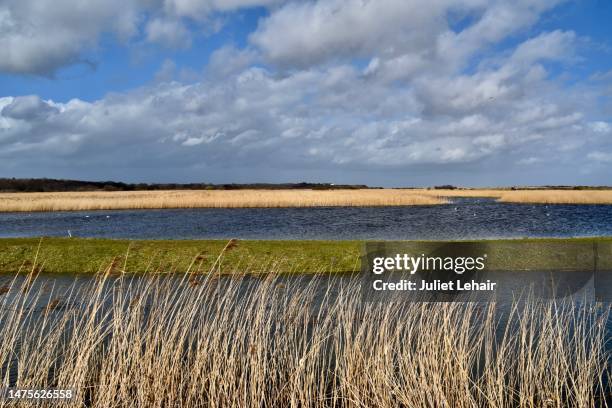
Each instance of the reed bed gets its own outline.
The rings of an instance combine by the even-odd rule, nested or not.
[[[49,404],[55,406],[126,407],[568,407],[604,407],[610,392],[605,326],[609,310],[567,301],[529,301],[515,306],[502,318],[495,304],[459,303],[406,303],[391,299],[387,302],[361,303],[358,280],[335,280],[323,275],[306,280],[290,279],[272,273],[258,279],[244,274],[233,278],[218,277],[213,270],[203,276],[189,272],[178,277],[159,275],[144,277],[110,276],[108,270],[89,284],[74,287],[59,294],[37,286],[35,277],[12,281],[0,302],[0,380],[3,384],[26,388],[76,388],[76,400]],[[24,402],[19,406],[41,406]]]
[[[341,206],[377,206],[432,205],[445,203],[447,200],[436,195],[419,193],[414,190],[370,189],[358,190],[179,190],[157,191],[113,192],[71,192],[49,193],[0,193],[0,212],[37,211],[68,211],[91,210],[129,209],[196,208],[302,207]]]
[[[504,190],[496,189],[418,189],[414,190],[416,193],[434,197],[455,198],[461,197],[468,198],[499,198],[503,194]]]
[[[560,204],[612,204],[612,190],[526,190],[470,189],[444,190],[432,189],[361,189],[357,190],[177,190],[155,191],[113,192],[8,193],[0,193],[0,212],[84,211],[89,210],[188,208],[266,208],[344,206],[399,206],[434,205],[448,203],[450,198],[461,197],[480,197],[493,198],[500,202],[515,203]]]
[[[528,203],[551,204],[612,204],[612,190],[516,190],[512,191],[504,191],[497,201],[511,203]]]
[[[434,190],[415,190],[420,194],[446,198],[463,197],[476,198],[480,197],[485,198],[494,198],[497,202],[514,203],[553,204],[612,204],[612,190],[565,190],[543,189],[507,190],[509,189],[465,189],[449,190],[438,189]]]

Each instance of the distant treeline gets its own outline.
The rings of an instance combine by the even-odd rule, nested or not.
[[[0,192],[56,192],[79,191],[117,191],[156,190],[227,190],[250,189],[316,189],[320,190],[341,189],[358,189],[369,188],[365,185],[343,185],[328,183],[293,183],[271,184],[264,183],[242,184],[228,184],[194,183],[183,184],[175,183],[128,183],[109,181],[88,181],[53,179],[32,179],[0,178]]]
[[[381,187],[370,187],[366,185],[337,184],[329,183],[283,183],[273,184],[269,183],[231,184],[196,183],[127,183],[111,181],[90,181],[55,179],[39,178],[34,179],[0,178],[0,192],[46,192],[91,191],[135,191],[140,190],[144,191],[165,190],[228,190],[251,189],[276,189],[280,190],[301,189],[329,190],[338,189],[368,189]],[[607,190],[612,189],[610,186],[582,186],[548,185],[546,186],[519,186],[495,188],[501,190],[526,190],[543,189],[566,190]],[[438,185],[427,189],[460,190],[473,190],[473,188],[468,188],[451,185]],[[405,188],[414,189],[419,187],[402,187]]]

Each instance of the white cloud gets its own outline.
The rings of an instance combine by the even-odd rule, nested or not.
[[[262,21],[259,28],[251,37],[251,41],[263,50],[267,57],[280,64],[292,66],[306,66],[315,65],[326,60],[341,57],[365,56],[376,54],[395,56],[410,53],[428,52],[435,46],[436,36],[448,28],[444,16],[451,2],[446,0],[429,1],[426,8],[418,0],[381,0],[377,1],[357,0],[330,0],[310,2],[292,2],[273,12],[271,16]]]
[[[135,166],[190,167],[205,163],[211,166],[242,166],[255,169],[264,166],[317,168],[322,166],[363,168],[409,168],[416,165],[455,165],[478,162],[484,159],[509,157],[525,150],[558,150],[577,136],[569,124],[584,122],[581,107],[550,100],[539,111],[532,108],[546,96],[530,92],[530,84],[516,80],[514,96],[505,100],[492,79],[498,77],[496,73],[479,74],[446,83],[442,87],[432,86],[426,96],[412,93],[410,87],[396,87],[382,82],[372,81],[350,65],[305,70],[282,76],[261,68],[244,68],[220,81],[215,77],[190,85],[174,82],[162,83],[122,94],[114,94],[93,103],[76,100],[61,104],[30,97],[5,101],[0,118],[10,122],[10,128],[2,132],[13,136],[2,138],[0,156],[5,160],[18,151],[22,160],[31,157],[34,161],[42,151],[48,157],[70,156],[70,160],[86,160],[90,166],[107,162],[128,162]],[[492,91],[500,98],[491,109],[481,106],[488,97]],[[232,55],[240,61],[243,57],[240,53],[230,52],[226,60],[231,64]],[[431,113],[424,116],[422,109],[425,105]],[[447,90],[455,82],[459,88]]]
[[[527,166],[541,163],[543,161],[542,158],[531,156],[519,160],[517,163],[517,164],[522,165],[527,165]]]
[[[311,2],[291,2],[276,10],[260,23],[257,31],[251,35],[251,42],[260,48],[268,58],[282,66],[305,67],[340,58],[367,57],[380,57],[379,64],[389,64],[391,71],[408,70],[407,75],[424,66],[439,69],[459,67],[472,55],[518,31],[534,24],[542,13],[558,4],[562,0],[524,0],[517,2],[489,2],[482,0],[431,0],[424,6],[419,0],[319,0]],[[449,15],[473,17],[476,21],[459,31],[454,31],[448,20]]]
[[[588,124],[591,130],[598,133],[608,133],[612,132],[612,127],[609,122],[599,121],[595,121]]]
[[[183,146],[195,146],[204,143],[205,139],[202,137],[191,137],[189,138],[188,138],[183,142],[182,143]]]
[[[181,68],[169,60],[164,61],[151,85],[88,102],[75,99],[65,103],[41,100],[38,96],[0,98],[0,161],[29,168],[43,163],[49,170],[70,162],[71,168],[104,169],[109,163],[145,174],[166,168],[169,174],[195,174],[195,169],[223,172],[234,170],[250,178],[265,172],[274,176],[291,171],[310,171],[319,174],[344,174],[349,172],[394,171],[403,176],[419,169],[442,171],[507,176],[523,166],[543,161],[542,151],[555,159],[529,169],[548,168],[555,178],[563,174],[573,176],[577,158],[589,157],[607,167],[610,149],[610,123],[595,120],[598,89],[564,83],[548,74],[546,61],[573,62],[577,54],[575,33],[567,31],[536,32],[518,41],[516,32],[532,27],[542,13],[554,6],[557,1],[521,0],[510,7],[508,2],[432,0],[427,7],[414,0],[319,0],[281,5],[264,18],[245,49],[226,45],[213,52],[205,69],[181,84]],[[183,18],[202,19],[211,11],[277,3],[272,1],[209,1],[169,0],[157,6],[157,14],[143,25],[149,40],[175,47],[190,41]],[[454,29],[449,15],[455,15],[473,22]],[[103,25],[91,30],[91,42]]]
[[[3,107],[0,113],[6,118],[28,121],[42,120],[55,113],[59,112],[59,109],[50,102],[41,100],[38,96],[31,95],[29,96],[25,96],[13,98],[10,103]]]
[[[481,7],[476,21],[459,32],[447,31],[439,39],[438,49],[441,55],[450,63],[457,62],[461,63],[475,52],[481,51],[491,44],[497,43],[503,39],[533,25],[539,19],[541,14],[562,2],[564,0],[522,0],[518,1],[500,1],[486,2],[477,5]]]
[[[595,151],[597,152],[593,152],[589,153],[587,157],[592,160],[603,163],[612,163],[612,152],[605,152]]]
[[[154,43],[158,43],[170,48],[188,48],[191,44],[191,37],[190,33],[184,25],[182,21],[176,19],[160,18],[155,18],[148,22],[146,28],[146,34],[147,40]]]
[[[515,51],[512,57],[513,61],[527,64],[542,60],[562,60],[567,59],[573,56],[576,36],[574,32],[570,31],[563,31],[557,30],[553,32],[543,33],[536,37],[523,42]]]
[[[155,75],[155,82],[168,82],[173,80],[176,74],[177,68],[176,63],[169,59],[165,59],[162,63],[159,69]]]
[[[221,11],[229,11],[244,7],[267,6],[278,2],[274,0],[170,0],[161,1],[139,0],[92,0],[84,1],[64,0],[6,0],[0,3],[0,72],[52,76],[60,68],[79,63],[91,64],[91,50],[95,50],[102,35],[109,34],[124,42],[138,38],[142,34],[149,41],[171,47],[189,47],[192,33],[185,26],[185,19],[194,19],[205,27],[211,23],[207,18],[210,14]],[[147,21],[146,16],[153,16]]]
[[[6,0],[0,6],[0,71],[19,73],[48,75],[65,65],[84,61],[81,52],[85,47],[94,47],[101,32],[113,33],[120,38],[129,38],[136,32],[138,19],[137,7],[134,0],[93,0],[85,2],[76,2],[69,0],[43,1],[25,0]]]
[[[163,0],[163,9],[169,14],[181,17],[188,17],[196,19],[204,18],[214,11],[229,11],[244,8],[259,6],[269,6],[283,2],[285,0]]]
[[[251,49],[238,49],[233,46],[224,46],[212,53],[209,59],[209,62],[206,68],[206,74],[210,77],[220,78],[222,79],[227,78],[239,73],[251,65],[259,60],[258,53]]]

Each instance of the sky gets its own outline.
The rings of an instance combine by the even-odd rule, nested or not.
[[[0,177],[39,177],[136,182],[323,182],[395,186],[612,185],[612,3],[608,0],[300,0],[0,0]]]

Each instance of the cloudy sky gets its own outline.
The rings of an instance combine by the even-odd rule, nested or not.
[[[312,0],[0,0],[0,177],[41,177],[158,182],[266,182],[311,181],[396,186],[451,184],[478,186],[525,184],[612,184],[612,3],[608,0]]]

